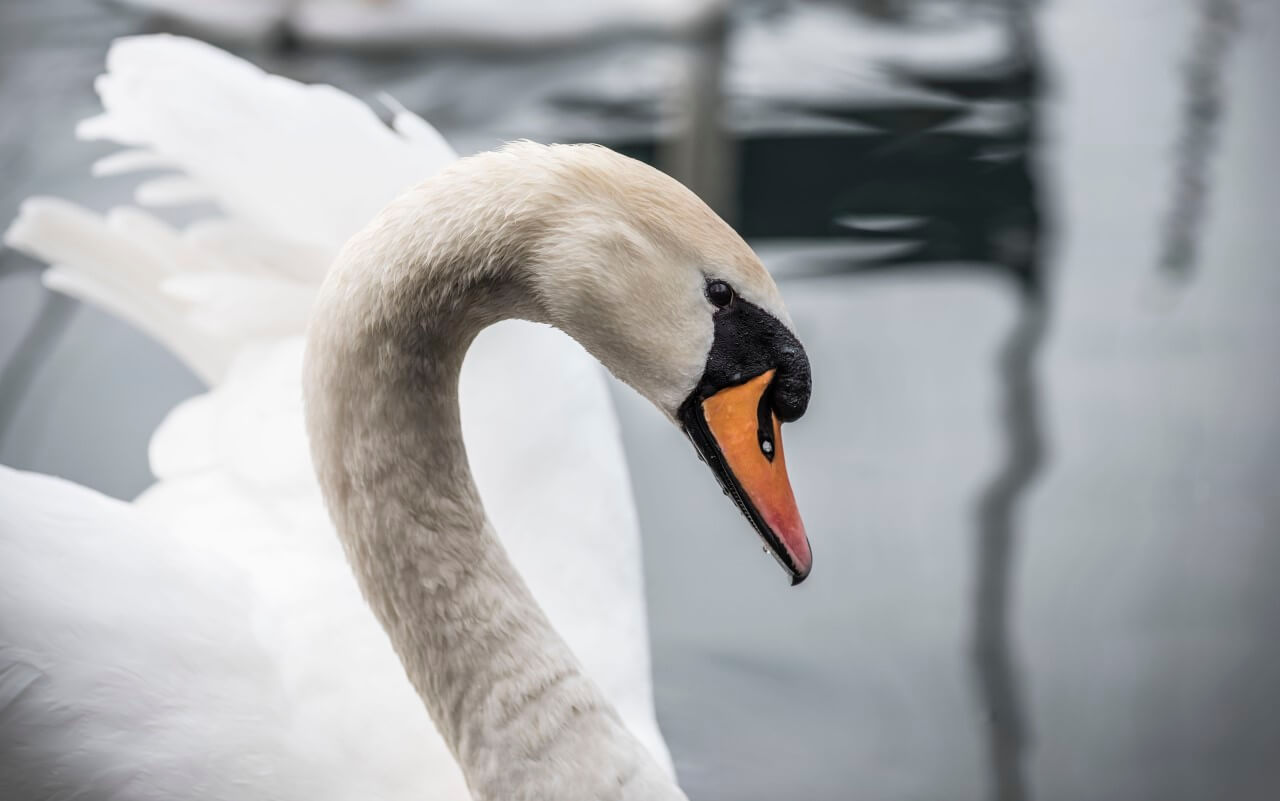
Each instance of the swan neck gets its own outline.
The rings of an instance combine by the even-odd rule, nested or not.
[[[461,432],[457,382],[466,349],[479,329],[506,316],[540,317],[516,252],[480,259],[458,252],[459,232],[443,229],[425,198],[417,198],[417,212],[395,203],[342,251],[318,299],[308,343],[305,374],[308,425],[316,468],[334,523],[365,596],[390,637],[408,675],[461,766],[476,800],[518,798],[614,797],[622,786],[626,798],[683,798],[626,728],[556,633],[517,572],[487,520],[468,465]]]

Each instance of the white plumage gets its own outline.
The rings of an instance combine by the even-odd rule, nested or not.
[[[362,103],[330,87],[306,86],[272,75],[197,41],[143,36],[116,42],[98,86],[105,112],[79,131],[130,148],[98,163],[100,173],[166,168],[137,187],[140,206],[211,201],[215,212],[181,231],[135,206],[100,216],[61,200],[31,199],[5,240],[51,263],[47,285],[110,309],[166,344],[212,385],[210,391],[178,406],[153,436],[150,455],[158,482],[131,506],[57,480],[5,470],[0,476],[0,785],[4,798],[256,799],[467,798],[462,778],[357,589],[320,500],[307,453],[299,389],[301,334],[314,292],[338,246],[400,190],[432,174],[456,157],[428,123],[399,108],[389,129]],[[631,729],[669,772],[670,762],[654,720],[637,526],[614,415],[600,369],[575,342],[546,327],[508,321],[483,332],[469,353],[461,382],[464,435],[481,495],[508,552],[548,615]]]

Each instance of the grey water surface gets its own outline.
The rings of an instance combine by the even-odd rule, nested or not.
[[[853,3],[744,3],[689,42],[615,34],[561,48],[518,51],[431,48],[391,54],[313,50],[283,38],[238,49],[270,70],[337,85],[371,101],[380,88],[434,122],[465,153],[512,138],[601,141],[674,171],[737,224],[775,273],[814,365],[811,411],[785,431],[789,467],[816,554],[812,578],[792,590],[679,433],[624,386],[615,391],[643,529],[659,718],[691,800],[882,799],[1102,801],[1280,798],[1280,475],[1280,90],[1280,5],[1262,0],[867,1]],[[170,354],[113,318],[43,291],[34,261],[0,250],[0,463],[62,475],[124,498],[147,486],[146,439],[166,411],[201,386]],[[111,37],[168,25],[86,0],[8,0],[0,9],[0,220],[30,193],[69,196],[103,209],[127,199],[128,181],[88,179],[88,166],[105,148],[73,140],[73,123],[95,111],[91,85]],[[904,37],[918,58],[902,60],[822,48],[868,35]],[[992,31],[967,50],[947,44],[962,30]],[[788,74],[750,69],[772,57]]]

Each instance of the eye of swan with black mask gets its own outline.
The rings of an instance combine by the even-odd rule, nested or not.
[[[782,423],[797,420],[808,406],[811,386],[810,366],[804,350],[792,332],[770,313],[741,297],[727,280],[709,276],[704,289],[715,328],[703,376],[679,409],[679,420],[701,458],[709,465],[727,496],[731,498],[761,536],[770,552],[791,575],[793,585],[805,580],[811,570],[812,553],[787,475],[780,431]]]

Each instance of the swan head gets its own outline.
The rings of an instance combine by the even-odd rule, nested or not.
[[[523,166],[517,182],[537,182],[516,192],[547,204],[528,258],[537,265],[530,275],[544,318],[577,339],[620,379],[647,398],[683,430],[699,455],[796,584],[808,576],[813,557],[787,475],[780,428],[805,414],[812,384],[809,363],[774,281],[742,238],[687,188],[660,171],[599,146],[545,146],[519,142],[500,152]]]

